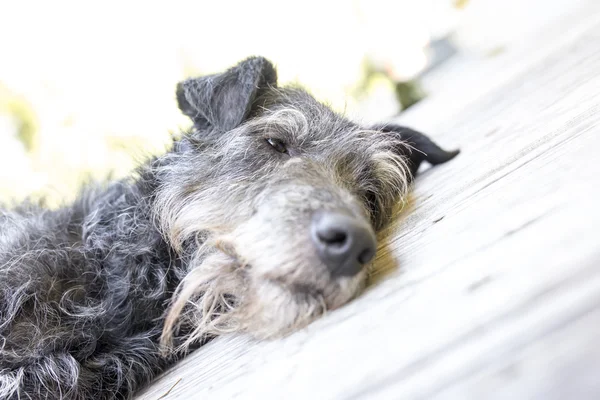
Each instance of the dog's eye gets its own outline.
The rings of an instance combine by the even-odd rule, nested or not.
[[[281,153],[287,153],[287,149],[285,144],[281,141],[277,139],[272,138],[268,138],[267,140],[266,138],[267,143],[277,151]]]

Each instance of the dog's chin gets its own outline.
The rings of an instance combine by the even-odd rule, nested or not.
[[[353,277],[337,279],[324,285],[318,285],[314,283],[297,282],[285,283],[275,279],[267,279],[258,283],[249,302],[244,305],[245,311],[240,314],[247,317],[246,321],[242,322],[248,333],[257,338],[264,339],[283,337],[305,327],[328,312],[337,309],[350,301],[359,294],[364,287],[366,274],[362,272]]]
[[[183,350],[204,337],[236,332],[244,332],[262,340],[285,336],[306,326],[327,312],[340,307],[354,298],[364,288],[367,273],[363,270],[353,277],[332,278],[324,266],[312,260],[306,263],[283,266],[269,265],[268,260],[250,260],[237,252],[226,241],[220,241],[217,251],[203,257],[181,282],[166,316],[161,344],[166,352],[171,348],[173,334],[179,330],[188,332],[181,339],[178,349]]]

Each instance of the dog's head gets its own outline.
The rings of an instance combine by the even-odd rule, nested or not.
[[[178,85],[177,98],[180,109],[194,121],[194,129],[176,142],[174,150],[167,155],[159,172],[161,184],[156,199],[156,213],[161,227],[172,246],[182,254],[188,265],[166,320],[163,338],[168,341],[174,329],[185,329],[188,344],[204,335],[234,330],[247,331],[263,338],[283,334],[307,324],[327,310],[343,305],[359,292],[365,279],[366,269],[376,252],[376,233],[390,221],[393,208],[406,192],[412,177],[423,159],[435,164],[450,160],[457,152],[445,152],[418,132],[395,126],[363,127],[349,121],[298,88],[278,88],[275,68],[264,58],[250,58],[221,74],[186,80]]]

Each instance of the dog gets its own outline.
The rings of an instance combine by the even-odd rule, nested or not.
[[[323,105],[299,87],[278,87],[275,67],[265,58],[251,57],[220,74],[185,80],[177,85],[176,96],[180,110],[192,120],[193,128],[174,139],[171,150],[144,163],[127,179],[85,187],[74,203],[52,210],[27,202],[0,212],[0,399],[127,399],[166,368],[215,336],[230,332],[246,332],[258,338],[275,338],[302,328],[329,310],[339,308],[360,293],[376,249],[376,236],[391,220],[394,207],[405,195],[421,163],[440,164],[452,159],[459,151],[445,151],[420,132],[392,124],[359,126]]]

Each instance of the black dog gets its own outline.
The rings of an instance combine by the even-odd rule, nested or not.
[[[100,399],[127,398],[194,347],[223,332],[244,331],[263,338],[282,335],[304,326],[328,310],[340,307],[360,292],[376,248],[375,234],[390,221],[394,205],[403,197],[422,160],[439,165],[458,154],[444,151],[419,132],[393,125],[362,127],[343,118],[299,88],[277,88],[275,68],[264,58],[250,58],[222,74],[188,80],[178,85],[177,97],[181,110],[194,121],[193,131],[181,135],[168,153],[146,161],[130,178],[100,187],[86,187],[75,203],[52,211],[27,204],[0,213],[0,399]]]

